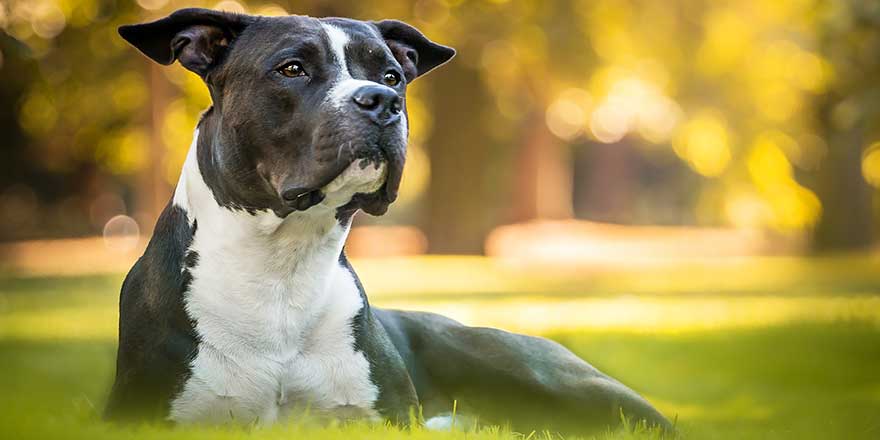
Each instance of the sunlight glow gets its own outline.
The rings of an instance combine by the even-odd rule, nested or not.
[[[610,69],[597,73],[596,83],[601,87],[602,82],[611,79],[616,74],[623,74],[608,84],[608,93],[596,107],[589,119],[589,131],[595,139],[604,143],[614,143],[620,141],[629,132],[636,132],[649,142],[659,144],[667,141],[680,120],[681,111],[677,103],[663,94],[659,87],[652,83],[632,74],[624,74],[623,70]]]
[[[759,136],[754,143],[747,159],[747,167],[753,182],[768,202],[772,209],[771,225],[780,229],[801,229],[814,225],[820,217],[822,210],[821,202],[813,192],[799,184],[794,178],[793,168],[780,147],[771,136]]]
[[[552,133],[563,140],[570,141],[583,133],[584,126],[590,109],[592,99],[589,93],[582,89],[573,88],[565,90],[547,109],[546,114],[546,122],[549,129]]]
[[[168,4],[169,0],[137,0],[138,5],[147,10],[156,10],[162,8]]]
[[[704,176],[713,177],[721,175],[727,167],[731,159],[730,142],[728,132],[724,121],[715,113],[708,111],[704,111],[688,121],[681,129],[673,144],[675,152],[690,165],[693,170]]]
[[[282,6],[275,4],[268,4],[260,6],[254,13],[257,15],[268,16],[284,16],[289,14]]]
[[[880,142],[875,142],[866,149],[862,161],[862,172],[863,176],[868,183],[877,188],[880,188]]]
[[[231,12],[240,13],[246,13],[247,11],[245,7],[240,3],[236,1],[232,0],[223,0],[213,6],[213,9]]]

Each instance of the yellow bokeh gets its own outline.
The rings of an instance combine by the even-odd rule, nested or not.
[[[58,110],[49,95],[38,90],[35,90],[28,95],[21,106],[19,112],[19,123],[26,132],[37,137],[41,137],[47,134],[53,129],[58,118]]]
[[[751,43],[753,28],[738,11],[726,9],[712,10],[705,19],[707,31],[705,39],[697,52],[697,66],[704,74],[715,75],[726,72],[735,66],[747,52]]]
[[[731,151],[729,134],[725,122],[715,112],[704,111],[686,122],[680,130],[673,143],[674,150],[678,156],[685,160],[693,170],[704,176],[713,177],[721,175],[726,169],[731,159]]]
[[[636,44],[632,37],[630,22],[632,14],[631,6],[625,2],[606,0],[602,0],[584,8],[589,9],[586,26],[590,33],[590,42],[598,55],[603,58],[610,60],[618,60],[632,56],[635,52]]]
[[[757,138],[752,147],[747,159],[747,168],[753,182],[769,205],[772,213],[769,223],[779,229],[801,229],[814,226],[819,219],[822,211],[821,203],[816,195],[808,189],[803,187],[794,179],[793,168],[780,147],[771,136],[764,135]]]
[[[165,180],[170,184],[176,183],[190,144],[192,134],[197,122],[197,114],[188,107],[185,99],[179,99],[174,101],[166,107],[161,127],[161,135],[162,141],[166,148],[164,160],[165,164]]]
[[[681,120],[681,107],[663,91],[668,86],[669,78],[666,68],[650,59],[641,59],[630,68],[617,65],[606,66],[597,70],[590,78],[589,91],[578,92],[590,97],[594,96],[601,97],[595,103],[581,104],[575,99],[557,99],[548,110],[548,128],[562,139],[568,138],[566,132],[578,132],[577,120],[585,116],[590,136],[602,143],[616,143],[629,133],[637,133],[645,140],[652,144],[666,144]]]
[[[141,76],[134,72],[127,72],[119,77],[112,86],[112,98],[114,107],[119,111],[124,112],[131,112],[145,105],[149,93]]]
[[[863,176],[868,183],[876,188],[880,188],[880,142],[875,142],[867,148],[863,156],[862,163],[862,172]]]
[[[777,122],[783,122],[788,120],[794,116],[802,107],[802,98],[800,93],[787,82],[779,81],[768,81],[768,82],[754,89],[755,101],[755,106],[760,114],[770,121]]]
[[[758,137],[752,146],[747,162],[747,166],[753,181],[759,188],[764,189],[783,184],[792,178],[792,168],[781,148],[774,141],[770,136],[763,135]]]
[[[149,138],[146,132],[139,128],[130,128],[111,133],[105,136],[95,151],[95,160],[101,167],[114,174],[122,175],[131,174],[139,170],[146,164],[149,147]]]
[[[399,191],[399,197],[397,203],[406,204],[416,201],[423,196],[430,182],[430,159],[428,154],[420,144],[416,144],[410,143],[407,148],[407,157]]]
[[[285,8],[277,4],[269,3],[270,4],[265,4],[258,7],[252,12],[257,15],[268,16],[282,16],[290,14]]]
[[[728,193],[724,199],[724,213],[728,222],[738,228],[759,228],[767,224],[772,217],[772,209],[766,200],[758,194],[745,188],[737,188]]]
[[[826,128],[840,132],[857,129],[864,120],[867,137],[874,134],[874,118],[858,92],[836,98],[840,83],[867,66],[840,61],[851,55],[831,50],[838,45],[852,49],[852,57],[864,59],[873,38],[867,33],[835,38],[821,18],[830,13],[834,26],[855,26],[838,21],[855,13],[842,3],[820,6],[815,0],[658,2],[639,0],[577,0],[570,2],[514,2],[506,0],[418,0],[410,2],[341,2],[325,10],[367,19],[394,17],[412,23],[434,40],[460,49],[448,75],[473,75],[483,83],[451,88],[458,81],[419,80],[408,92],[410,156],[402,197],[412,201],[424,195],[430,175],[432,126],[454,110],[432,106],[432,93],[474,93],[474,109],[492,109],[473,117],[488,118],[473,138],[482,148],[487,138],[499,142],[499,163],[517,163],[517,153],[527,149],[534,120],[561,144],[606,143],[631,148],[659,166],[673,170],[675,156],[705,179],[682,191],[719,198],[705,205],[717,210],[705,224],[726,221],[739,226],[808,227],[816,222],[822,209],[814,193],[797,183],[794,172],[821,172],[832,157],[826,155]],[[170,186],[176,181],[201,110],[212,103],[203,79],[179,66],[152,65],[116,34],[118,24],[157,19],[183,6],[210,7],[262,15],[318,14],[317,3],[296,4],[277,0],[135,0],[106,11],[101,0],[9,0],[0,7],[0,30],[29,47],[35,80],[22,86],[13,103],[17,123],[32,144],[42,165],[54,170],[71,169],[91,161],[102,169],[126,175],[127,185],[134,187],[140,171],[163,175]],[[880,148],[876,143],[864,151],[860,172],[869,184],[880,189]],[[3,48],[0,66],[14,69],[15,55]],[[564,158],[570,168],[592,167]],[[140,144],[145,150],[137,155],[128,150]]]
[[[547,109],[546,114],[546,123],[550,131],[558,137],[564,140],[571,140],[581,134],[588,121],[588,117],[592,103],[592,97],[587,91],[577,88],[571,88],[562,92]]]

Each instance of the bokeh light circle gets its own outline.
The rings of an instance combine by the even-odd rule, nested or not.
[[[103,229],[103,238],[105,247],[112,250],[122,252],[126,252],[136,248],[140,239],[140,232],[138,224],[133,218],[125,215],[117,215],[108,220]]]

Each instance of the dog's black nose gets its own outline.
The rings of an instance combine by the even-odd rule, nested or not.
[[[352,98],[357,107],[375,123],[381,126],[386,126],[399,121],[402,108],[402,101],[397,92],[390,88],[379,84],[364,86],[354,92]]]

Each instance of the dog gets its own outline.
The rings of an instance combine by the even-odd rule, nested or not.
[[[382,215],[396,198],[405,159],[408,127],[406,85],[453,58],[455,50],[431,41],[411,25],[395,20],[374,21],[298,16],[267,17],[185,8],[155,22],[120,27],[119,34],[149,58],[166,66],[176,62],[203,78],[214,104],[201,116],[172,199],[159,217],[151,241],[122,284],[116,376],[104,415],[111,420],[163,420],[181,424],[276,423],[306,412],[323,418],[384,420],[404,426],[423,422],[430,427],[448,427],[453,406],[487,424],[506,424],[520,431],[589,432],[621,423],[621,415],[669,430],[671,424],[641,396],[552,341],[493,329],[469,327],[436,314],[373,308],[342,249],[355,212]]]

